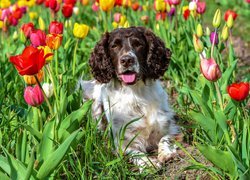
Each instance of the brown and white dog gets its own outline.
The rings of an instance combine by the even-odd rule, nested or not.
[[[159,77],[164,75],[170,61],[171,53],[169,49],[165,48],[164,42],[151,31],[142,27],[130,27],[117,29],[109,33],[104,34],[102,38],[95,47],[91,55],[89,62],[95,80],[89,81],[80,81],[79,83],[84,92],[84,98],[95,100],[92,106],[93,116],[97,119],[103,114],[105,114],[102,121],[101,120],[98,127],[103,128],[105,124],[105,120],[112,125],[112,132],[117,146],[122,146],[125,153],[141,154],[145,154],[151,151],[158,150],[158,159],[148,159],[147,157],[133,158],[133,162],[140,166],[148,165],[152,162],[153,164],[158,166],[162,163],[170,159],[176,152],[176,148],[171,142],[173,137],[179,133],[178,125],[176,126],[174,118],[175,114],[168,104],[168,97],[159,80]],[[119,144],[119,133],[121,128],[135,119],[139,119],[127,126],[123,140],[123,145]]]

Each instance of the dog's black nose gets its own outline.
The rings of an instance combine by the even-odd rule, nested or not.
[[[123,67],[128,67],[134,64],[135,62],[135,61],[134,57],[133,57],[129,55],[125,55],[121,57],[120,60],[121,65],[125,66]]]

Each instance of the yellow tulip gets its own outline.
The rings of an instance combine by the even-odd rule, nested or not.
[[[38,49],[43,49],[44,53],[44,57],[45,56],[48,54],[53,54],[51,49],[49,48],[51,47],[45,46],[39,46]],[[50,56],[46,58],[46,63],[50,63],[52,61],[53,57],[53,55]]]
[[[2,29],[4,25],[3,21],[0,21],[0,29]]]
[[[203,35],[203,30],[201,24],[199,23],[196,28],[196,33],[199,38]]]
[[[45,29],[45,25],[44,21],[40,16],[38,19],[39,28],[44,31]]]
[[[115,0],[99,0],[99,4],[101,9],[106,12],[110,11],[114,6],[115,2]]]
[[[218,8],[214,16],[213,21],[213,27],[218,28],[220,26],[221,22],[221,12]]]
[[[74,36],[78,38],[82,38],[82,39],[86,37],[88,33],[89,29],[89,26],[88,25],[75,23],[74,25],[73,32]]]
[[[8,8],[11,4],[10,0],[1,0],[0,3],[0,7],[3,8]]]
[[[32,18],[32,20],[37,18],[38,16],[39,15],[35,12],[29,12],[29,16],[31,20]]]
[[[89,4],[89,0],[83,0],[81,1],[84,6],[85,4],[85,6]]]
[[[159,11],[164,12],[166,9],[166,4],[164,0],[155,0],[155,7],[156,11]]]

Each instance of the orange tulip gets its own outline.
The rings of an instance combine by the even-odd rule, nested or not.
[[[54,50],[57,50],[60,46],[62,42],[62,38],[63,38],[62,34],[47,34],[46,39],[46,45],[50,48]]]
[[[34,76],[32,75],[24,75],[23,77],[26,84],[28,85],[32,85],[37,84],[37,82]],[[44,75],[44,74],[43,70],[41,69],[36,76],[37,76],[37,77],[40,83],[43,79]]]

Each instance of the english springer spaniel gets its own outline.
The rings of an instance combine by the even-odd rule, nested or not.
[[[162,163],[170,159],[176,152],[176,148],[171,142],[174,136],[180,133],[174,119],[175,114],[168,104],[168,97],[159,80],[159,77],[164,75],[170,61],[171,53],[169,49],[165,48],[164,42],[151,31],[143,27],[131,27],[129,28],[119,28],[109,33],[105,33],[92,52],[89,62],[95,80],[89,81],[80,81],[80,84],[84,91],[84,97],[87,99],[93,99],[92,112],[95,119],[103,118],[99,122],[99,128],[104,129],[106,122],[111,123],[112,131],[117,147],[122,147],[125,153],[142,154],[158,150],[158,158],[142,157],[132,158],[133,162],[141,167],[145,165],[155,165],[159,167]],[[124,137],[120,136],[121,128],[126,127]]]

